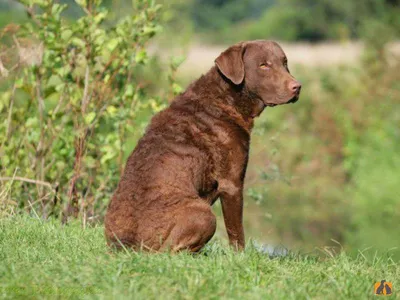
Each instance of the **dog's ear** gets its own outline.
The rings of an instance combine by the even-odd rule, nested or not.
[[[243,56],[245,48],[245,43],[239,43],[232,46],[220,54],[215,61],[215,63],[221,73],[236,85],[238,85],[242,83],[244,79],[245,73],[244,67]]]

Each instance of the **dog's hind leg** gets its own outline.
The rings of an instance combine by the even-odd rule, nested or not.
[[[216,230],[216,219],[209,205],[201,203],[200,205],[192,205],[180,208],[175,215],[173,227],[168,237],[162,245],[161,250],[170,250],[174,252],[185,250],[192,252],[198,252],[213,236]]]

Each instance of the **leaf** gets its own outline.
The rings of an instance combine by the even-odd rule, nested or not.
[[[119,39],[117,38],[113,38],[115,39],[111,39],[107,44],[107,46],[108,50],[113,51],[116,49],[119,43]]]
[[[86,156],[85,159],[86,166],[91,169],[96,167],[96,159],[94,159],[94,158],[90,156]]]
[[[51,12],[53,17],[57,19],[59,19],[60,15],[65,9],[68,6],[64,4],[64,5],[56,3],[52,5],[52,7]]]
[[[100,162],[103,164],[109,160],[110,160],[117,156],[117,151],[110,146],[108,145],[107,145],[102,148],[102,152],[106,152],[105,153],[101,158]]]
[[[135,57],[135,61],[139,64],[141,63],[145,63],[147,60],[147,52],[143,49],[141,50],[140,50],[136,53]]]
[[[71,37],[73,33],[71,29],[65,29],[67,30],[63,30],[61,33],[61,35],[60,35],[62,40],[64,41],[68,41]]]
[[[110,78],[110,74],[107,73],[104,77],[103,81],[105,82],[103,83],[108,83],[108,82]]]
[[[18,88],[22,88],[24,83],[24,79],[25,78],[21,77],[15,80],[15,86]]]
[[[4,91],[0,98],[0,113],[8,104],[11,93],[11,91],[6,91],[5,93]]]
[[[47,87],[50,87],[57,86],[63,83],[63,82],[60,78],[60,77],[55,74],[54,74],[52,75],[51,75],[47,82]]]
[[[85,41],[76,37],[74,37],[73,39],[72,37],[71,43],[76,46],[82,48],[84,48],[86,44],[85,45]]]
[[[175,70],[185,61],[186,57],[181,55],[182,56],[173,56],[171,60],[171,68]]]
[[[75,1],[78,5],[82,7],[86,7],[87,5],[87,1],[85,0],[75,0]]]
[[[97,24],[101,24],[104,21],[107,16],[108,12],[106,11],[101,11],[103,12],[99,12],[94,18],[94,20]]]
[[[128,84],[130,85],[127,85],[126,89],[125,94],[126,97],[130,97],[133,96],[134,92],[134,88],[132,84]]]
[[[148,25],[143,27],[143,33],[144,35],[148,35],[150,37],[154,36],[157,32],[161,31],[162,27],[157,25],[153,26],[148,26]]]
[[[183,89],[179,84],[175,83],[174,82],[172,86],[173,92],[176,96],[177,95],[181,93],[182,93]]]
[[[108,106],[106,110],[107,110],[108,113],[112,116],[114,116],[117,112],[117,108],[116,110],[115,106],[109,105],[111,106]]]
[[[87,125],[91,124],[94,119],[95,119],[96,115],[96,113],[94,112],[89,112],[84,118],[85,122]]]

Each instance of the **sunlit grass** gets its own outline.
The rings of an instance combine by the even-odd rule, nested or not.
[[[16,297],[27,298],[85,298],[176,299],[215,299],[220,298],[235,299],[361,299],[373,297],[373,283],[382,279],[393,282],[394,291],[400,284],[400,267],[387,257],[376,257],[370,260],[360,255],[355,260],[343,253],[333,257],[321,258],[305,255],[293,254],[273,259],[251,247],[243,253],[235,253],[215,242],[207,246],[201,254],[193,255],[182,253],[176,255],[135,253],[130,251],[112,252],[106,246],[103,235],[103,228],[99,226],[83,229],[79,222],[63,226],[56,221],[43,221],[27,216],[14,216],[0,220],[0,297],[12,298]]]

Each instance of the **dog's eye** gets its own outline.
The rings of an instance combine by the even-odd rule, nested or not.
[[[260,65],[260,68],[266,70],[270,69],[270,65],[264,63]]]

